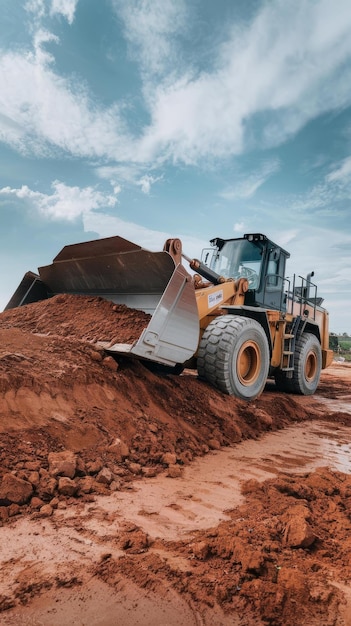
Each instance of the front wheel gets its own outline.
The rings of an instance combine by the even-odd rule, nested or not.
[[[321,346],[319,341],[312,333],[303,333],[297,340],[295,348],[294,363],[294,369],[292,378],[287,378],[285,372],[278,371],[275,376],[276,383],[279,390],[304,395],[310,395],[314,394],[319,384],[322,362]]]
[[[240,316],[224,315],[216,318],[207,326],[199,345],[197,364],[199,377],[205,379],[213,385],[225,393],[239,397],[246,400],[254,400],[263,390],[268,374],[270,362],[270,355],[267,337],[261,325],[255,320]]]

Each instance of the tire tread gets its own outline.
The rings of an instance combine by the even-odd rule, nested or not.
[[[214,319],[205,330],[199,346],[197,361],[199,377],[206,380],[224,393],[241,397],[248,400],[253,399],[260,394],[265,384],[269,367],[269,348],[267,339],[261,325],[255,320],[242,316],[225,315]],[[262,354],[262,372],[259,383],[240,391],[240,384],[233,384],[233,374],[231,370],[232,355],[236,345],[243,335],[249,337],[251,332],[261,344]]]

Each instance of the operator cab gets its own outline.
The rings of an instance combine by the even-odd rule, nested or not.
[[[238,279],[242,277],[248,278],[249,289],[246,295],[245,304],[253,306],[262,306],[274,309],[283,310],[285,306],[284,289],[285,269],[286,261],[290,254],[265,236],[261,234],[245,234],[243,238],[227,239],[215,238],[210,242],[214,249],[204,251],[204,261],[213,271],[226,278]]]

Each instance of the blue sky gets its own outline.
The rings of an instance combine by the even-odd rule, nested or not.
[[[1,2],[0,43],[0,169],[1,263],[0,310],[4,307],[26,271],[51,262],[63,245],[111,235],[122,236],[150,249],[160,249],[167,237],[180,237],[188,256],[199,256],[211,237],[240,237],[246,232],[262,232],[291,252],[287,274],[315,272],[315,279],[330,314],[330,331],[351,333],[351,5],[347,0],[14,0]]]

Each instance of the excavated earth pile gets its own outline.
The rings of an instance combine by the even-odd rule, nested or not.
[[[169,539],[149,533],[119,512],[118,527],[113,536],[99,536],[92,523],[100,515],[94,507],[101,498],[121,498],[138,481],[153,481],[156,490],[158,480],[181,480],[185,469],[198,460],[250,440],[258,440],[266,433],[323,419],[336,427],[351,428],[351,413],[314,400],[277,393],[272,383],[257,401],[249,403],[221,394],[187,370],[180,376],[154,374],[139,362],[121,358],[116,361],[99,347],[98,341],[129,343],[137,339],[150,318],[144,313],[94,297],[61,295],[0,314],[0,524],[9,544],[18,541],[20,524],[26,524],[27,534],[40,534],[39,526],[56,533],[69,526],[100,543],[103,553],[76,561],[71,575],[40,571],[40,548],[36,555],[36,565],[27,562],[25,549],[15,557],[7,547],[1,555],[3,576],[0,580],[0,622],[6,624],[116,624],[112,606],[104,618],[89,616],[86,602],[76,619],[67,599],[65,617],[41,617],[32,603],[50,592],[54,604],[67,589],[91,590],[91,585],[106,585],[117,594],[123,590],[126,613],[120,624],[152,624],[132,607],[136,597],[152,604],[153,624],[203,624],[348,625],[348,584],[351,574],[351,475],[326,467],[293,476],[281,471],[263,481],[241,476],[243,501],[214,526]],[[336,373],[324,372],[318,394],[327,401],[350,397],[351,368],[344,364]],[[167,599],[167,622],[156,616],[155,607]],[[103,519],[113,524],[116,519],[112,509]]]

